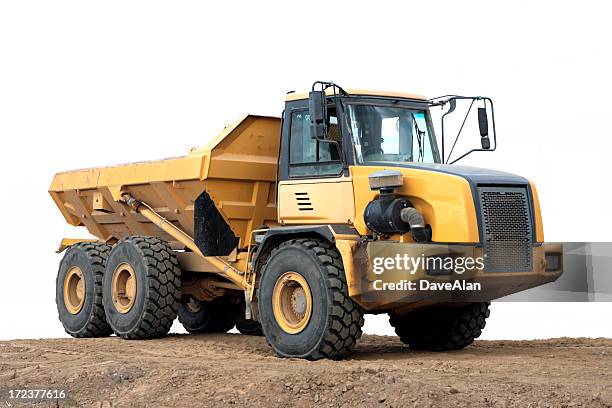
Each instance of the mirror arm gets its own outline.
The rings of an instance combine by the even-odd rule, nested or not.
[[[445,95],[439,97],[433,98],[428,101],[429,107],[438,106],[445,107],[443,106],[450,102],[450,109],[442,115],[441,120],[442,161],[442,164],[453,164],[475,151],[495,151],[497,147],[496,130],[494,112],[493,102],[491,98],[478,96],[474,97],[470,97],[455,95]],[[446,116],[455,110],[457,100],[466,100],[469,99],[473,101],[478,100],[483,100],[489,103],[491,111],[491,118],[493,134],[493,149],[472,149],[451,162],[449,162],[450,154],[448,158],[444,158],[445,152],[444,120]]]
[[[491,118],[493,134],[493,149],[472,149],[462,155],[448,164],[453,164],[474,152],[484,151],[487,152],[492,152],[496,150],[497,146],[496,132],[494,112],[493,103],[490,97],[481,97],[479,98],[489,102],[491,110]]]
[[[320,85],[321,90],[317,92],[322,92],[321,102],[323,110],[323,123],[321,124],[323,129],[323,134],[327,134],[327,126],[326,122],[327,112],[327,96],[325,92],[329,88],[333,88],[333,95],[331,95],[335,102],[338,119],[338,124],[342,130],[341,117],[344,117],[344,107],[339,95],[348,96],[348,93],[341,87],[333,82],[319,81],[315,81],[312,86],[311,93],[314,92],[318,85]],[[318,157],[319,151],[318,145],[320,142],[336,146],[336,150],[338,153],[343,164],[343,171],[349,168],[346,159],[346,155],[340,144],[338,141],[325,139],[316,134],[312,136],[317,142],[317,160],[320,158]],[[315,124],[311,122],[311,128]],[[341,135],[345,134],[341,131]],[[312,113],[311,115],[311,121],[312,119]]]
[[[450,158],[451,157],[457,142],[461,134],[473,106],[476,99],[472,99],[471,103],[465,116],[461,126],[457,134],[450,152],[447,158],[447,163]]]

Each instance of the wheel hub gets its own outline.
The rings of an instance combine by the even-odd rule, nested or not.
[[[291,298],[291,306],[294,313],[299,316],[304,317],[306,310],[306,297],[304,289],[301,287],[297,287],[293,292]]]
[[[275,318],[280,327],[286,332],[290,334],[297,334],[304,330],[310,319],[312,311],[312,298],[309,286],[304,277],[299,273],[290,271],[285,273],[278,278],[273,291],[273,309]]]
[[[82,309],[85,298],[85,279],[82,271],[79,267],[75,266],[69,269],[64,279],[63,292],[64,303],[68,312],[74,315],[78,314]]]
[[[113,271],[112,282],[112,300],[114,305],[118,312],[124,314],[130,311],[135,301],[136,295],[137,294],[136,275],[130,264],[122,263]]]

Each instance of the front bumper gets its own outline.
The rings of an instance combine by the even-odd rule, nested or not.
[[[411,309],[442,303],[463,303],[488,301],[554,281],[562,274],[562,246],[558,244],[534,244],[532,248],[532,260],[530,270],[491,272],[486,270],[482,246],[451,244],[423,244],[376,241],[374,242],[355,242],[350,246],[352,254],[350,265],[345,264],[350,297],[367,310],[374,311]]]

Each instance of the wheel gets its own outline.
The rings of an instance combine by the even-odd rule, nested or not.
[[[458,350],[470,345],[474,340],[480,336],[486,324],[486,319],[490,314],[489,303],[476,303],[454,308],[441,308],[420,310],[401,315],[390,315],[390,322],[403,343],[408,344],[410,348],[421,350],[439,351]]]
[[[112,331],[106,320],[102,297],[102,284],[107,256],[110,250],[110,245],[95,243],[78,243],[67,249],[59,267],[56,283],[56,302],[59,318],[66,332],[74,337],[101,337],[111,335]]]
[[[186,330],[191,333],[225,333],[233,328],[243,315],[243,308],[238,299],[228,296],[224,296],[214,300],[205,302],[190,298],[188,302],[184,303],[179,306],[178,315],[179,320]]]
[[[107,320],[115,333],[124,339],[140,339],[160,337],[168,332],[176,316],[180,298],[180,271],[175,254],[168,244],[159,238],[142,236],[129,236],[119,241],[112,249],[107,259],[103,290],[103,300]]]
[[[244,335],[259,336],[263,336],[263,331],[260,322],[250,319],[241,319],[236,325],[236,329],[242,334]]]
[[[259,285],[258,296],[261,323],[264,334],[268,342],[279,356],[304,358],[315,360],[323,358],[340,359],[347,355],[361,335],[361,328],[364,322],[362,309],[348,296],[348,289],[340,255],[336,248],[328,242],[316,239],[304,238],[287,241],[274,250],[262,268]]]

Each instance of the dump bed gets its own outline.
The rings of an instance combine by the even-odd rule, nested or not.
[[[280,118],[248,115],[227,127],[216,137],[201,148],[191,150],[187,156],[156,161],[144,162],[109,167],[93,168],[59,173],[54,176],[50,189],[51,196],[69,224],[76,226],[85,226],[89,232],[102,241],[113,241],[128,235],[147,235],[158,236],[172,242],[172,238],[119,200],[122,193],[127,192],[137,199],[146,203],[161,215],[188,234],[194,237],[194,210],[196,199],[205,191],[242,245],[247,245],[250,232],[263,224],[274,225],[277,221],[275,194],[276,167],[280,130]]]

